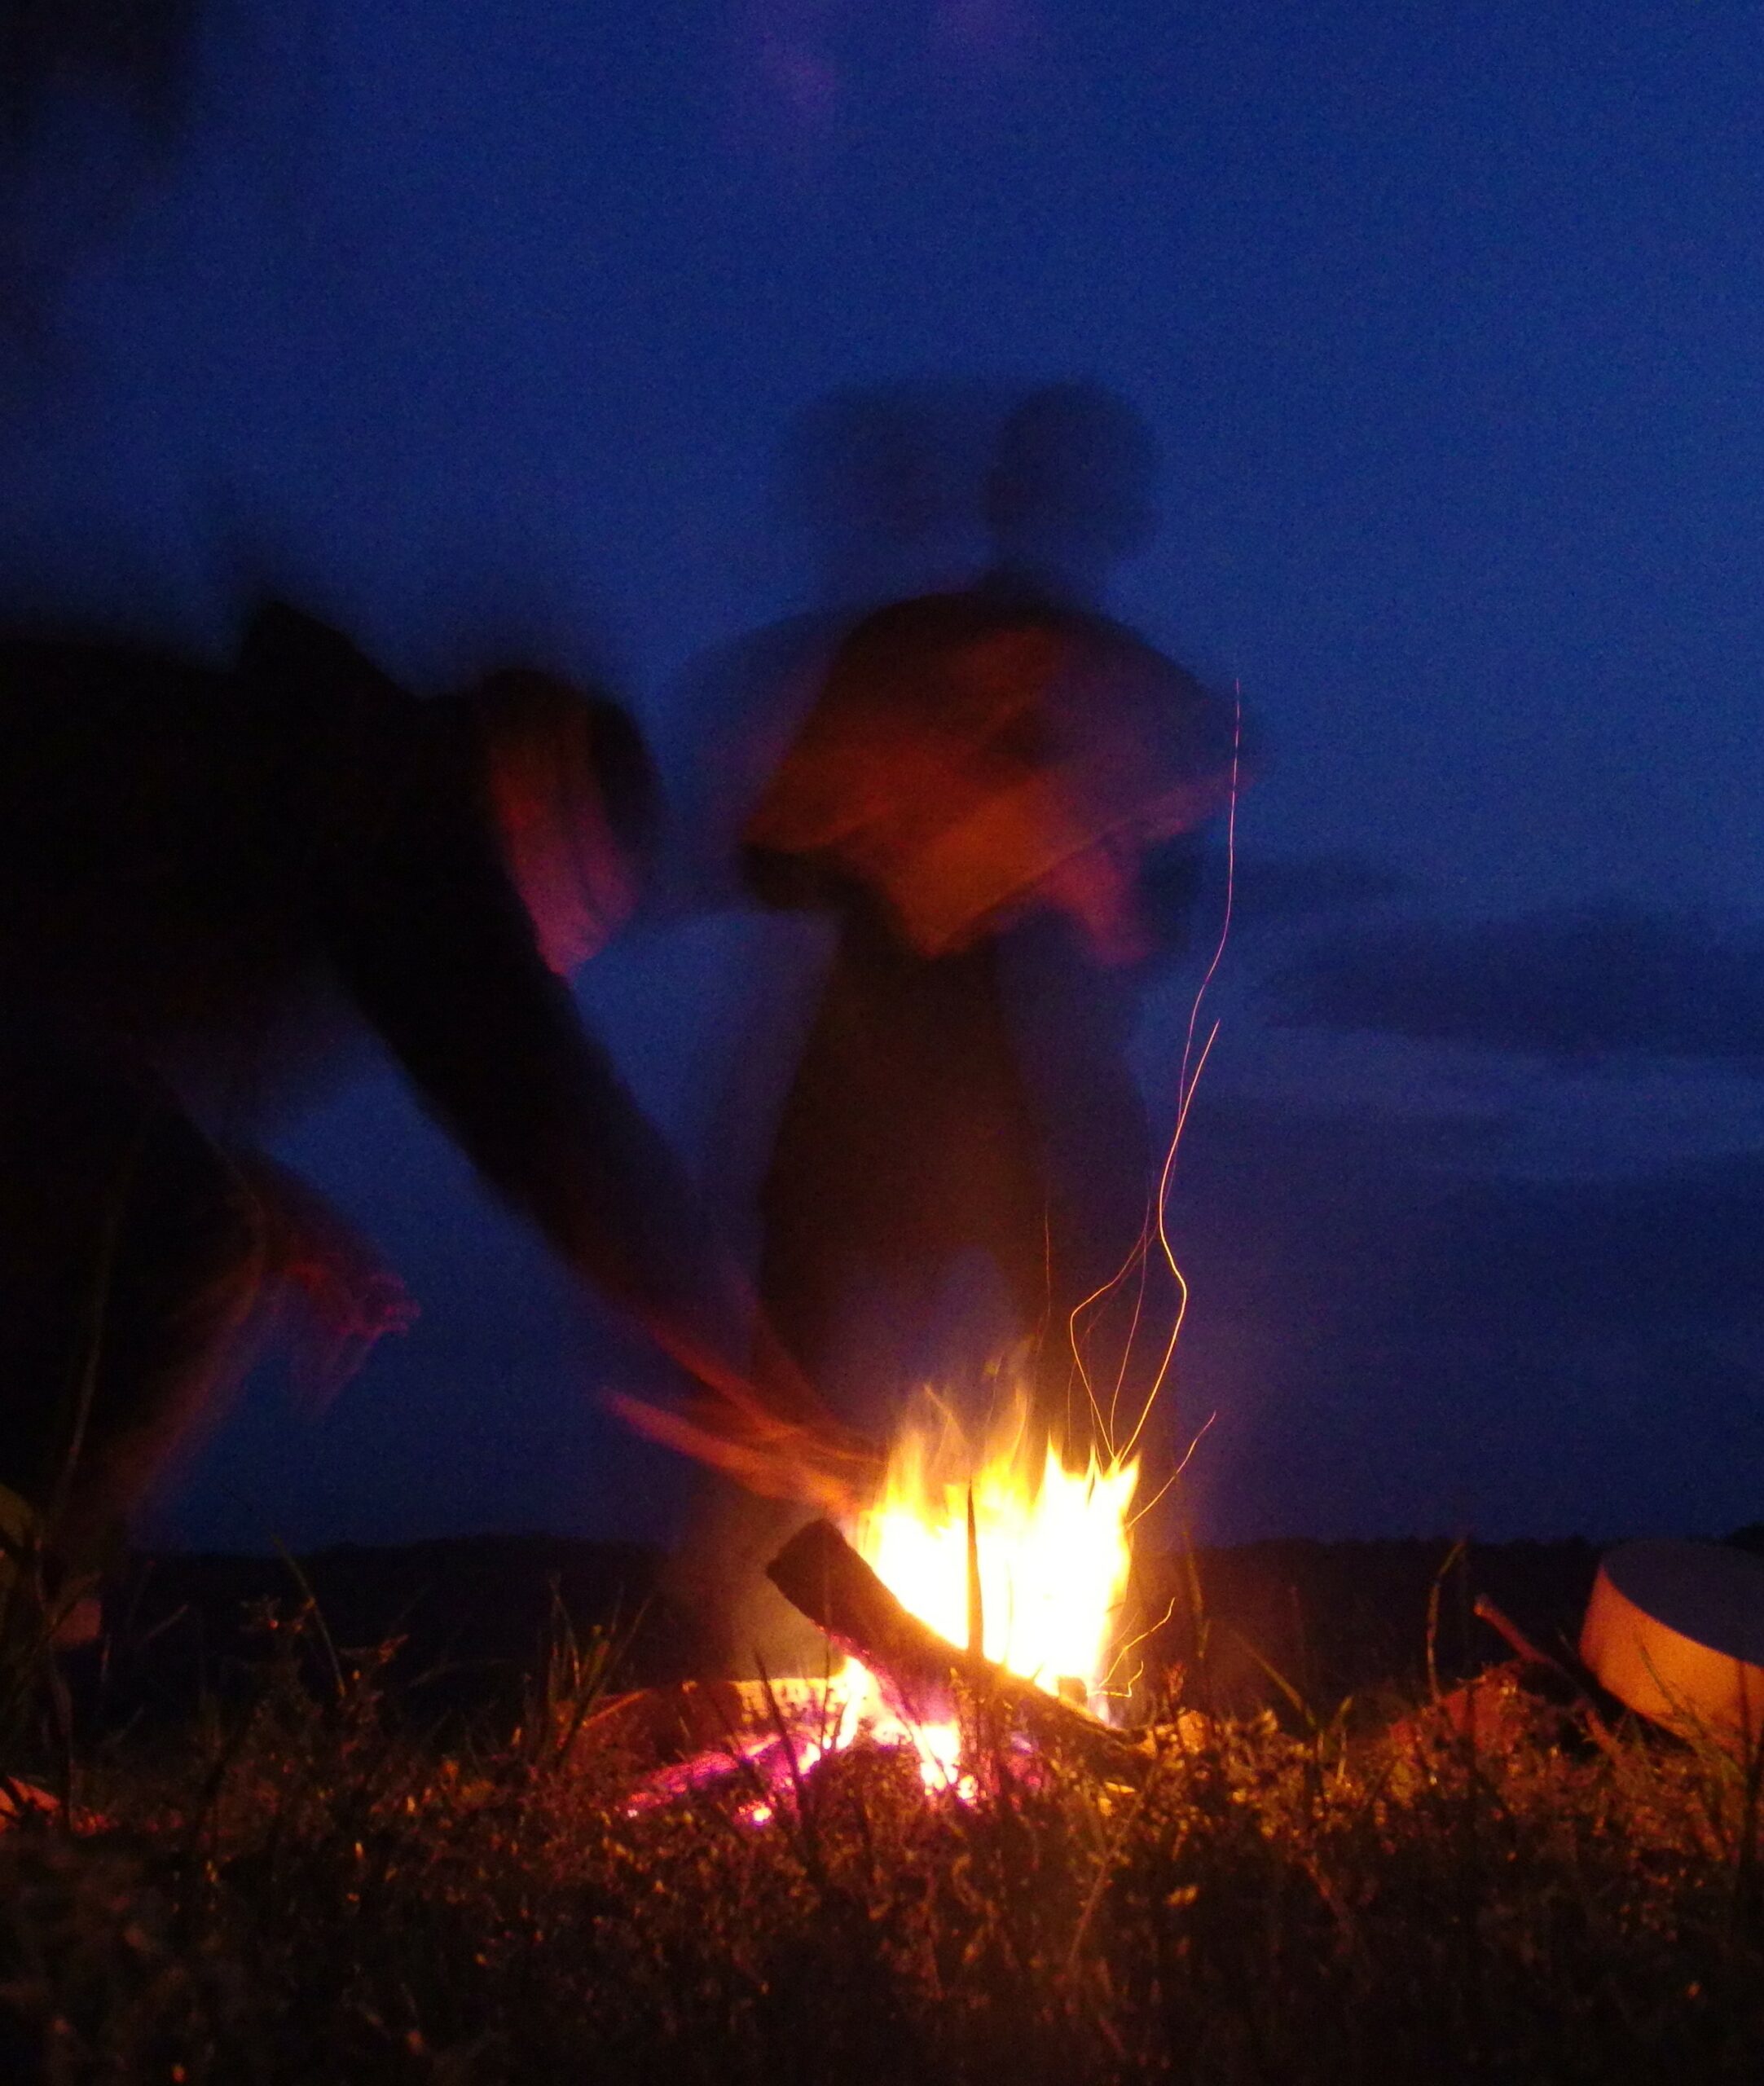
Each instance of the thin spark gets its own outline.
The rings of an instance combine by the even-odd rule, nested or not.
[[[1098,1434],[1112,1463],[1125,1462],[1139,1441],[1167,1380],[1188,1302],[1188,1284],[1177,1264],[1168,1234],[1166,1216],[1170,1184],[1189,1110],[1220,1026],[1216,1021],[1197,1061],[1193,1052],[1201,1008],[1219,968],[1228,942],[1234,911],[1236,856],[1235,835],[1241,783],[1243,719],[1240,677],[1234,677],[1233,741],[1227,811],[1225,900],[1215,947],[1191,1004],[1177,1084],[1178,1116],[1160,1173],[1155,1197],[1149,1199],[1141,1234],[1115,1274],[1074,1307],[1068,1318],[1068,1340]],[[1179,1291],[1178,1309],[1168,1340],[1125,1448],[1114,1446],[1116,1415],[1141,1319],[1154,1208],[1159,1242]],[[1120,1286],[1137,1261],[1141,1280],[1106,1415],[1103,1413],[1080,1344],[1080,1318]]]
[[[1181,1459],[1155,1494],[1131,1516],[1126,1525],[1129,1531],[1155,1507],[1182,1475],[1196,1451],[1201,1441],[1211,1428],[1217,1417],[1216,1410],[1208,1419],[1193,1438]]]
[[[1168,1623],[1176,1612],[1177,1599],[1172,1595],[1163,1615],[1124,1643],[1116,1652],[1104,1680],[1102,1692],[1115,1695],[1129,1695],[1144,1671],[1142,1661],[1124,1689],[1114,1686],[1115,1675],[1120,1666],[1140,1645],[1150,1639]]]
[[[1226,836],[1227,875],[1225,904],[1215,948],[1191,1003],[1177,1083],[1178,1113],[1159,1177],[1155,1201],[1157,1237],[1180,1293],[1177,1314],[1163,1357],[1146,1397],[1139,1419],[1116,1460],[1125,1460],[1139,1441],[1166,1383],[1189,1301],[1189,1286],[1176,1260],[1167,1229],[1168,1199],[1177,1157],[1194,1095],[1221,1024],[1215,1021],[1196,1061],[1193,1050],[1202,1007],[1220,966],[1229,938],[1234,910],[1236,855],[1235,834],[1240,790],[1243,720],[1240,680],[1234,680],[1234,730]]]
[[[1133,1347],[1142,1320],[1150,1258],[1146,1249],[1150,1217],[1150,1204],[1142,1223],[1140,1243],[1136,1254],[1138,1264],[1137,1287],[1133,1307],[1127,1330],[1110,1405],[1110,1428],[1111,1435],[1125,1384]]]
[[[1165,1206],[1168,1179],[1199,1080],[1220,1028],[1216,1022],[1198,1062],[1181,1106],[1161,1180],[1158,1204],[1158,1236],[1167,1263],[1180,1291],[1177,1308],[1161,1361],[1148,1391],[1139,1419],[1119,1459],[1124,1460],[1130,1454],[1149,1422],[1154,1406],[1165,1384],[1186,1316],[1190,1296],[1189,1284],[1176,1260],[1165,1226]]]

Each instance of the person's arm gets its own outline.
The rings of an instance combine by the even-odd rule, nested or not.
[[[291,1327],[293,1387],[302,1406],[320,1411],[356,1375],[381,1336],[407,1330],[418,1315],[418,1308],[399,1278],[369,1243],[297,1173],[260,1153],[234,1151],[227,1155],[256,1204],[262,1230],[266,1275],[290,1291],[301,1308]]]
[[[496,1193],[528,1217],[578,1273],[631,1308],[670,1287],[688,1296],[712,1252],[678,1168],[540,955],[532,924],[501,856],[468,718],[460,706],[414,699],[338,632],[282,603],[258,610],[247,632],[238,671],[260,703],[279,711],[308,772],[314,844],[309,873],[319,938],[348,995],[412,1080],[421,1099]]]
[[[479,799],[471,748],[440,711],[424,717],[411,702],[398,755],[389,747],[355,846],[331,865],[324,899],[326,941],[345,988],[411,1079],[420,1098],[496,1194],[531,1221],[573,1269],[699,1379],[710,1393],[685,1418],[631,1407],[626,1416],[704,1454],[720,1441],[745,1481],[830,1501],[843,1485],[833,1427],[812,1396],[759,1336],[748,1292],[670,1147],[641,1111],[605,1050],[586,1028],[565,986],[547,968]]]

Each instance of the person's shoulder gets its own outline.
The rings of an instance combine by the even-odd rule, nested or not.
[[[1060,623],[1099,662],[1117,671],[1130,672],[1163,688],[1171,697],[1211,704],[1221,699],[1216,692],[1185,663],[1133,627],[1099,610],[1072,609],[1059,611]]]
[[[961,636],[985,627],[996,619],[996,610],[974,588],[930,592],[895,601],[874,608],[856,619],[847,631],[839,649],[844,652],[949,636]]]
[[[397,697],[404,692],[370,660],[352,638],[305,610],[278,598],[260,602],[248,618],[239,651],[237,671],[243,680],[264,687],[300,684],[315,692],[326,687],[367,687]]]
[[[440,700],[418,697],[380,666],[352,637],[301,608],[279,599],[262,602],[246,623],[231,680],[234,698],[259,737],[295,753],[304,746],[321,765],[385,764],[403,769],[413,747],[436,737],[429,715],[449,706]]]
[[[1057,628],[1058,617],[1040,605],[1005,601],[978,586],[904,598],[873,610],[851,626],[833,658],[828,676],[830,688],[897,688],[903,676],[917,686],[923,676],[1004,635]]]

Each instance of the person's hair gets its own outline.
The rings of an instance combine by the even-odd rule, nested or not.
[[[1000,427],[984,490],[988,525],[1006,539],[1025,530],[1080,535],[1099,543],[1115,557],[1128,557],[1144,547],[1156,527],[1155,492],[1160,468],[1157,442],[1147,420],[1127,399],[1099,384],[1073,381],[1042,386],[1022,398]]]
[[[639,865],[648,864],[658,844],[661,820],[660,794],[656,770],[641,733],[623,706],[599,691],[585,691],[535,668],[505,668],[483,676],[468,698],[486,753],[495,767],[530,777],[538,789],[593,786],[614,837],[622,850]]]

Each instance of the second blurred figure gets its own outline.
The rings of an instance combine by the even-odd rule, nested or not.
[[[882,1433],[898,1396],[923,1382],[970,1396],[1002,1355],[1015,1353],[1043,1423],[1074,1431],[1072,1311],[1120,1265],[1142,1230],[1159,1153],[1125,1052],[1142,966],[1181,948],[1199,876],[1199,829],[1227,803],[1240,768],[1234,708],[1102,611],[1107,576],[1152,536],[1157,455],[1148,428],[1124,401],[1092,385],[1057,384],[1022,396],[983,431],[974,400],[922,385],[845,394],[813,410],[796,453],[811,487],[844,498],[823,523],[830,607],[749,642],[721,676],[722,717],[707,723],[697,822],[719,838],[710,878],[830,925],[832,945],[781,1103],[776,1067],[794,1052],[790,1021],[774,1006],[757,1022],[739,1081],[771,1140],[757,1179],[759,1287],[772,1324],[813,1382],[855,1422]],[[888,579],[918,589],[872,606]]]

